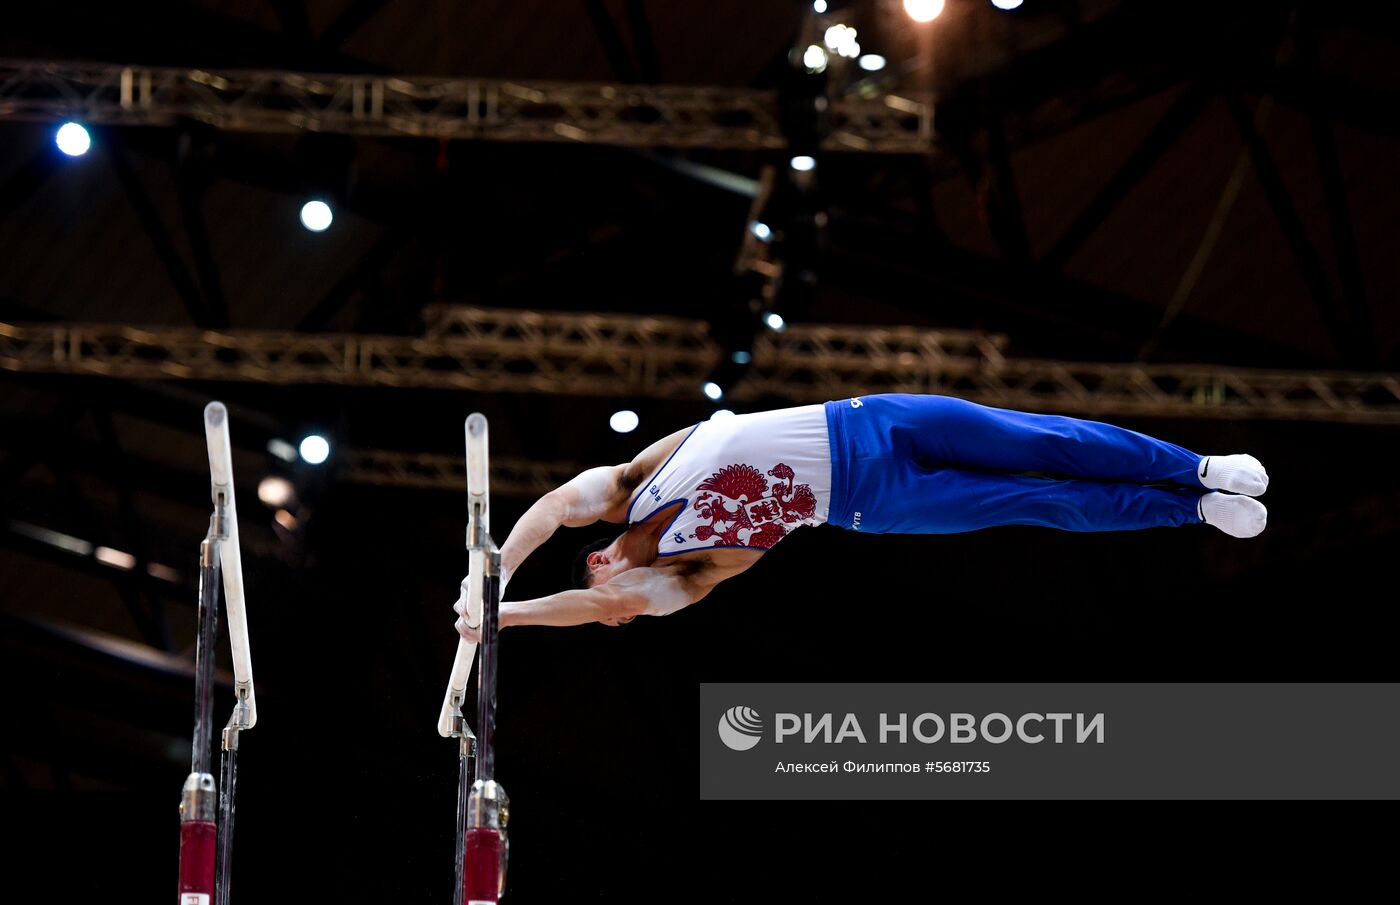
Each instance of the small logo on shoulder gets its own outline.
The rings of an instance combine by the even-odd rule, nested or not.
[[[854,514],[852,526],[853,530],[859,530],[860,528],[862,513],[857,510]]]
[[[678,531],[673,533],[673,541],[679,544],[684,542],[684,535]]]
[[[852,397],[850,400],[851,407],[854,409],[857,409],[863,406],[863,402],[857,397]]]

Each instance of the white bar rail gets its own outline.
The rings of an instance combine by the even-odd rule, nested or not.
[[[232,459],[228,412],[221,402],[212,402],[203,410],[211,474],[211,496],[215,501],[222,494],[224,502],[227,538],[219,545],[237,693],[246,703],[246,720],[242,728],[252,728],[256,721],[256,709],[241,560],[241,553],[232,469]]]

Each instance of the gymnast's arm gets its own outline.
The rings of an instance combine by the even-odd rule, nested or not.
[[[499,606],[499,626],[533,625],[566,626],[598,622],[610,625],[624,624],[639,615],[667,615],[703,598],[717,582],[702,572],[686,574],[674,568],[639,567],[619,574],[607,583],[587,589],[569,590],[533,600],[501,602]],[[477,630],[469,629],[460,618],[457,623],[458,632],[470,640],[478,640]]]
[[[559,526],[583,527],[605,519],[616,504],[621,492],[619,479],[625,466],[599,466],[586,470],[536,501],[516,523],[501,549],[502,590],[512,574],[527,557],[552,536]]]

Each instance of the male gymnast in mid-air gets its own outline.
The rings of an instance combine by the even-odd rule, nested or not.
[[[499,625],[624,624],[639,615],[667,615],[701,599],[718,584],[752,567],[765,552],[798,527],[825,523],[865,533],[948,534],[1004,525],[1032,525],[1086,532],[1208,524],[1234,537],[1251,538],[1265,529],[1267,511],[1256,499],[1269,485],[1262,463],[1250,455],[1201,455],[1150,436],[1099,422],[991,408],[947,396],[883,394],[709,420],[664,437],[627,463],[589,469],[539,499],[517,522],[501,550],[502,590],[524,560],[561,526],[580,527],[603,521],[627,526],[621,533],[581,550],[575,566],[575,588],[541,598],[500,603]],[[480,637],[462,616],[456,629],[472,641]],[[455,610],[463,614],[466,582]]]

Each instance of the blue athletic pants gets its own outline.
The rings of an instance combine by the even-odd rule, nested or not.
[[[832,495],[828,521],[837,526],[875,533],[957,533],[1000,525],[1036,525],[1075,531],[1112,531],[1200,523],[1197,504],[1205,489],[1196,474],[1200,456],[1181,447],[1132,431],[1099,422],[986,407],[952,397],[885,393],[825,403],[832,458]]]

